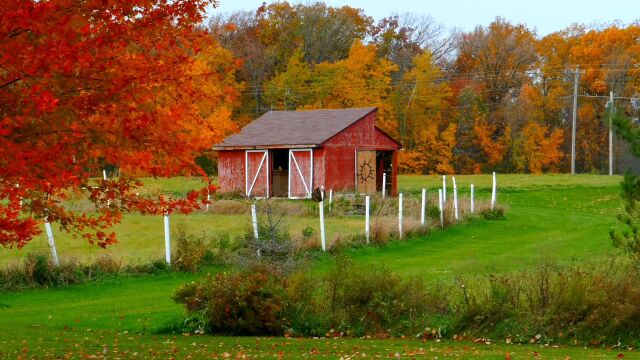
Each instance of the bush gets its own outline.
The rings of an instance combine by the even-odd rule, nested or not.
[[[498,207],[498,206],[493,209],[489,208],[482,209],[479,214],[486,220],[500,220],[505,218],[505,214],[504,216],[505,211],[503,207]]]
[[[173,297],[174,301],[184,305],[188,316],[182,331],[191,331],[195,328],[214,334],[257,335],[280,335],[285,332],[292,334],[323,336],[332,329],[349,334],[386,336],[405,332],[412,333],[422,331],[429,315],[448,312],[445,292],[429,292],[420,278],[403,279],[383,267],[373,267],[368,270],[353,267],[342,260],[334,270],[321,279],[306,273],[298,273],[286,276],[264,272],[244,272],[233,274],[219,274],[198,283],[189,283],[178,290]],[[193,319],[202,319],[203,323],[194,327]]]
[[[206,332],[216,334],[251,335],[281,335],[284,330],[284,319],[286,294],[283,281],[280,277],[264,273],[239,273],[231,274],[224,273],[211,276],[199,283],[190,283],[177,290],[173,297],[174,301],[184,305],[188,314],[191,319],[201,319],[204,323],[199,325]]]
[[[175,250],[173,255],[172,264],[177,270],[195,273],[204,262],[206,254],[211,252],[205,238],[204,232],[202,235],[188,234],[184,225],[179,223],[174,234],[175,244]]]
[[[42,252],[28,253],[24,260],[0,269],[0,291],[16,291],[31,288],[39,288],[62,287],[70,285],[86,283],[112,277],[127,275],[148,274],[159,274],[170,270],[168,266],[164,260],[158,260],[148,264],[138,265],[132,265],[124,267],[118,261],[107,255],[101,255],[91,264],[83,264],[74,259],[61,259],[59,266],[55,266],[47,254]]]

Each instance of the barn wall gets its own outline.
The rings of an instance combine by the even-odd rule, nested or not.
[[[335,191],[351,191],[355,189],[356,185],[355,181],[356,161],[356,150],[396,150],[399,146],[385,134],[375,127],[376,112],[372,112],[361,120],[352,125],[327,141],[323,144],[325,156],[325,186],[327,189],[331,188]],[[394,172],[391,180],[393,193],[397,193],[397,158],[394,153]]]
[[[376,149],[380,150],[387,149],[391,150],[395,150],[398,148],[398,144],[382,131],[376,128],[375,131],[375,139],[374,141]]]
[[[219,191],[225,193],[238,191],[244,193],[245,189],[245,154],[244,150],[221,151],[218,152],[218,163]]]
[[[324,185],[328,189],[325,183],[325,152],[323,148],[313,148],[313,155],[314,158],[313,163],[313,181],[312,188],[320,187]]]

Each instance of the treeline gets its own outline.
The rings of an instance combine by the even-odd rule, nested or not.
[[[476,173],[489,171],[538,173],[569,170],[575,69],[579,69],[576,156],[577,170],[583,172],[606,172],[608,168],[608,115],[606,106],[611,90],[615,95],[615,106],[634,119],[640,110],[640,102],[635,101],[640,83],[640,26],[615,24],[601,27],[578,25],[541,37],[525,25],[514,24],[503,18],[469,32],[448,31],[431,18],[409,14],[385,18],[377,22],[361,10],[346,6],[337,8],[321,3],[307,5],[278,2],[257,9],[212,17],[208,26],[214,37],[242,63],[236,77],[243,85],[239,105],[234,114],[235,122],[241,126],[270,110],[285,110],[375,106],[379,108],[378,125],[405,145],[400,157],[400,168],[403,173]]]

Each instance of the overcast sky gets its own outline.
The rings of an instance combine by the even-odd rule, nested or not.
[[[529,28],[537,30],[538,35],[544,35],[565,28],[573,23],[609,23],[615,20],[619,20],[626,24],[640,18],[640,0],[526,0],[442,0],[438,1],[430,0],[328,0],[324,2],[332,6],[341,6],[346,5],[363,9],[367,15],[379,19],[394,13],[403,13],[410,12],[420,15],[426,14],[432,16],[437,22],[445,25],[450,28],[459,28],[466,31],[471,30],[477,25],[487,25],[497,16],[502,16],[514,23],[525,23]],[[218,8],[210,10],[210,14],[222,12],[227,13],[239,10],[256,10],[261,4],[263,0],[219,0],[220,4]],[[309,1],[294,1],[289,3],[312,3]]]

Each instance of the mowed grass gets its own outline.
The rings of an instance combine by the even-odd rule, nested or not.
[[[122,279],[58,289],[28,291],[10,294],[0,294],[0,358],[161,358],[339,358],[343,357],[360,358],[461,358],[504,359],[508,351],[512,359],[564,359],[568,356],[574,359],[612,359],[622,352],[627,359],[640,358],[635,352],[615,349],[586,349],[577,347],[525,346],[505,344],[504,339],[493,339],[490,344],[472,342],[468,339],[459,342],[447,341],[440,342],[416,340],[410,334],[407,339],[331,339],[196,336],[174,335],[157,335],[155,331],[170,320],[180,317],[183,313],[182,308],[171,301],[170,297],[174,289],[187,282],[195,280],[202,275],[180,274],[164,275]]]
[[[203,275],[174,273],[155,276],[125,278],[59,289],[35,290],[0,295],[0,358],[35,357],[48,358],[65,357],[76,358],[84,356],[134,358],[234,357],[335,358],[354,356],[365,358],[382,357],[421,358],[472,358],[503,359],[508,351],[513,359],[589,359],[594,358],[613,359],[621,352],[628,359],[640,358],[636,352],[616,349],[585,349],[580,347],[522,346],[505,344],[504,339],[492,339],[491,345],[462,342],[421,342],[408,333],[408,339],[377,340],[369,339],[305,339],[154,335],[156,329],[184,314],[182,308],[171,301],[170,296],[176,288]],[[617,253],[608,237],[608,229],[618,226],[615,217],[623,208],[619,187],[620,177],[552,175],[537,176],[517,175],[498,175],[499,192],[498,202],[507,208],[506,219],[495,221],[477,220],[443,230],[434,230],[425,236],[392,242],[385,247],[370,246],[345,250],[346,255],[360,265],[383,264],[402,274],[420,274],[426,279],[451,279],[455,276],[477,276],[525,270],[543,261],[574,265],[605,261]],[[123,241],[107,250],[132,261],[140,259],[136,253],[147,253],[159,258],[163,252],[161,218],[130,215],[124,225],[137,240]],[[183,219],[186,225],[195,229],[220,229],[243,232],[248,226],[248,218],[236,215],[193,214]],[[400,190],[410,197],[417,197],[424,186],[431,193],[441,185],[441,178],[434,176],[406,176],[400,178]],[[480,199],[489,197],[491,176],[456,176],[460,193],[468,193],[468,185],[474,182]],[[336,231],[342,231],[343,221],[357,230],[362,220],[357,217],[329,218],[326,225]],[[78,240],[68,240],[69,250],[78,245],[77,253],[84,257],[103,251],[83,245]],[[317,261],[312,271],[323,272],[333,262],[328,255]],[[175,188],[173,179],[162,184],[168,192]],[[297,217],[291,225],[300,228],[302,224]],[[309,216],[310,225],[318,219]],[[176,215],[171,225],[180,221]],[[211,221],[218,216],[225,221]],[[58,242],[61,250],[65,239]]]

